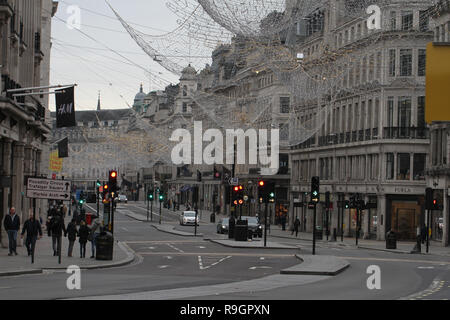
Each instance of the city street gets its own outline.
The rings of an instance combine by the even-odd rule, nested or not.
[[[312,243],[285,239],[280,242],[297,246],[299,250],[273,249],[240,249],[224,247],[199,238],[178,236],[158,231],[148,223],[135,220],[123,214],[124,212],[145,213],[139,205],[129,203],[119,205],[117,209],[115,237],[129,246],[136,254],[136,260],[128,266],[97,270],[82,270],[82,290],[69,291],[66,286],[66,280],[70,276],[63,271],[49,271],[39,275],[26,275],[11,277],[0,277],[0,299],[56,299],[102,297],[107,296],[114,299],[130,298],[153,299],[158,296],[168,299],[184,298],[189,299],[270,299],[402,299],[450,299],[450,264],[448,257],[429,255],[409,255],[368,251],[360,249],[338,248],[325,244],[319,245],[317,249],[320,255],[333,255],[346,258],[352,266],[336,276],[279,275],[280,270],[298,264],[299,260],[294,257],[295,253],[310,254]],[[366,270],[369,265],[378,265],[381,269],[381,290],[369,290],[366,285],[367,277]],[[217,237],[214,224],[202,222],[199,229],[207,237]],[[163,210],[163,224],[177,224],[177,217]],[[271,287],[267,280],[274,276],[281,279],[276,287]],[[205,288],[215,286],[214,294],[204,295]],[[245,282],[255,280],[252,284],[252,291],[245,288]],[[176,228],[193,231],[193,226]],[[230,289],[227,285],[234,282],[234,288]],[[154,212],[154,217],[158,217],[158,212]]]

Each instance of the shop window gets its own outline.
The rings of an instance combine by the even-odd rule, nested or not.
[[[399,153],[397,156],[397,180],[410,180],[410,154],[408,153]]]
[[[424,174],[426,162],[426,154],[414,154],[414,161],[413,174],[414,180],[425,180],[425,176]]]

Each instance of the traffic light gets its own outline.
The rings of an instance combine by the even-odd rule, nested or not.
[[[101,187],[101,183],[98,179],[96,183],[97,188]]]
[[[431,188],[426,188],[425,199],[425,209],[428,210],[433,210],[434,205],[433,202],[433,189]]]
[[[113,170],[112,169],[109,173],[109,182],[108,182],[110,189],[111,192],[116,192],[117,190],[117,177],[118,175],[117,171]]]
[[[165,195],[161,194],[159,196],[159,201],[162,202],[164,201],[164,196]]]
[[[202,174],[198,169],[197,172],[197,182],[202,182]]]
[[[149,190],[148,193],[147,198],[148,196],[148,200],[153,202],[154,198],[154,190]]]
[[[355,209],[357,208],[356,197],[354,194],[350,196],[349,207],[351,209]]]
[[[273,202],[271,203],[275,202],[275,194],[274,192],[270,192],[269,195],[269,202]]]
[[[221,180],[222,176],[220,171],[217,170],[215,166],[214,167],[214,174],[213,176],[215,180]]]
[[[103,190],[102,197],[103,202],[104,204],[107,200],[107,196],[106,198],[107,195],[110,191],[109,185],[107,184],[106,183],[103,187]]]
[[[349,209],[350,207],[350,201],[349,200],[345,200],[344,203],[344,207],[345,209]]]
[[[318,203],[320,200],[320,190],[319,192],[320,184],[320,178],[316,176],[314,177],[312,177],[311,186],[311,202],[313,202]]]

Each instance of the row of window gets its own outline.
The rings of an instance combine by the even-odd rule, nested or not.
[[[319,158],[319,175],[321,180],[327,181],[336,179],[343,182],[347,181],[378,181],[380,178],[380,154],[369,154],[367,155],[361,155],[337,157],[331,157]],[[414,181],[425,180],[426,154],[418,153],[385,153],[386,169],[385,180]],[[310,160],[294,161],[293,166],[293,181],[310,181],[311,177],[317,174],[316,168],[317,160]],[[338,172],[333,172],[335,168]]]
[[[379,98],[375,98],[364,101],[353,102],[334,107],[327,117],[321,129],[321,137],[333,133],[344,133],[359,130],[363,130],[384,127],[394,127],[409,128],[414,126],[420,128],[426,127],[425,118],[425,96],[420,96],[415,98],[408,96],[401,96],[397,97],[391,96],[387,98],[385,118],[380,124],[380,102]],[[304,125],[313,118],[316,114],[312,112],[300,116],[300,124]],[[413,99],[417,100],[413,105]]]
[[[426,49],[420,49],[416,50],[410,49],[389,49],[389,60],[388,75],[389,77],[404,76],[411,76],[416,75],[421,77],[425,76],[426,64]],[[413,66],[413,57],[417,63],[417,71],[414,73]],[[400,58],[397,60],[397,56]]]

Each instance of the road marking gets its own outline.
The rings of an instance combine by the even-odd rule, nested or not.
[[[228,255],[232,256],[251,257],[259,257],[260,255],[256,253],[218,253],[210,252],[212,253],[198,252],[185,252],[181,253],[177,252],[137,252],[137,254],[145,256],[151,256],[160,255],[165,256],[169,255],[182,256],[197,256],[202,255],[207,256],[205,255],[212,256],[221,256]],[[267,256],[279,258],[294,258],[296,254],[270,254],[272,255],[267,255]]]
[[[434,269],[434,267],[433,266],[429,266],[425,267],[424,266],[420,266],[420,267],[417,268],[420,269]]]
[[[165,244],[169,243],[173,244],[180,243],[200,243],[204,241],[202,240],[168,240],[164,241],[160,240],[151,240],[147,241],[127,241],[124,243],[131,244]]]
[[[207,247],[201,246],[200,246],[197,248],[204,249]]]
[[[127,228],[123,227],[121,229],[127,232],[129,232],[129,230]]]
[[[169,259],[167,260],[172,260],[174,258],[170,256],[166,256],[165,258]]]
[[[233,256],[227,256],[215,262],[208,266],[204,267],[203,264],[202,258],[203,257],[199,256],[198,257],[199,266],[200,270],[205,270],[217,265],[218,264],[226,260],[231,258]]]
[[[264,269],[272,269],[272,267],[264,266],[252,266],[254,267],[250,267],[249,270]]]
[[[184,251],[176,247],[169,243],[167,243],[168,246],[173,249],[181,253],[184,253]]]
[[[159,269],[165,269],[171,266],[165,265],[161,265],[163,266],[158,266]]]
[[[260,260],[265,260],[265,257],[260,257]]]
[[[0,287],[0,291],[2,289],[12,289],[12,287]]]

